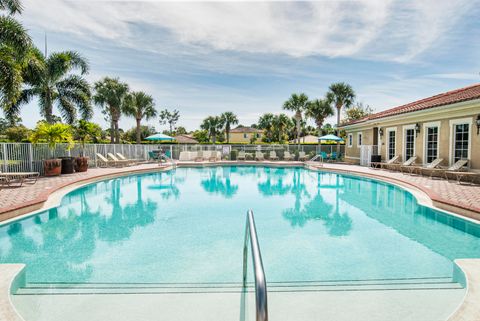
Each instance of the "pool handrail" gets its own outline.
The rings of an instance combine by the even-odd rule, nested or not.
[[[248,242],[250,241],[251,246],[253,266],[254,270],[255,282],[256,321],[268,321],[267,291],[267,284],[264,271],[260,249],[257,236],[253,211],[248,209],[247,213],[245,235],[243,257],[243,288],[246,289],[247,275]]]

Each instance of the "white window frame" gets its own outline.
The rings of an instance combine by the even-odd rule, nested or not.
[[[353,134],[351,133],[349,133],[347,137],[347,145],[348,143],[347,147],[350,148],[353,146]]]
[[[454,129],[455,125],[467,124],[469,126],[468,147],[468,159],[471,160],[472,144],[472,129],[473,117],[469,117],[467,118],[453,119],[449,121],[450,132],[449,145],[449,158],[450,164],[454,164],[454,144],[455,140],[454,135]]]
[[[358,132],[357,135],[357,147],[359,147],[360,148],[363,144],[363,134],[362,132]]]
[[[427,138],[428,131],[427,133],[428,128],[433,128],[437,127],[437,151],[436,158],[438,159],[440,154],[440,150],[441,146],[440,142],[441,128],[441,124],[440,120],[435,122],[431,122],[425,123],[423,125],[423,151],[424,163],[427,163],[428,154],[427,147],[428,149],[427,142]]]
[[[406,138],[407,130],[412,130],[414,131],[413,144],[413,155],[411,156],[416,156],[416,138],[417,134],[415,130],[415,124],[411,124],[407,125],[404,125],[402,128],[403,133],[402,140],[402,155],[403,161],[405,161],[407,160],[406,153],[407,144],[406,143]]]
[[[385,129],[385,133],[384,135],[386,136],[385,145],[385,158],[386,160],[390,160],[392,158],[389,158],[389,153],[390,145],[389,147],[390,139],[390,134],[391,132],[395,132],[395,150],[393,158],[394,156],[395,158],[397,148],[398,138],[397,131],[397,127],[390,127]]]

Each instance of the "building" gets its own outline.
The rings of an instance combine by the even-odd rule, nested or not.
[[[440,94],[386,110],[346,124],[341,127],[347,132],[346,150],[345,160],[352,163],[368,164],[371,154],[381,155],[382,161],[389,160],[398,154],[403,161],[414,155],[418,157],[417,163],[429,163],[438,157],[443,159],[442,165],[451,165],[459,159],[469,159],[469,168],[480,170],[480,83],[467,87]]]
[[[319,143],[318,138],[318,136],[310,135],[305,135],[307,136],[300,137],[300,143],[311,144],[317,144]],[[292,139],[294,140],[291,140],[288,142],[293,144],[296,143],[296,139]]]
[[[260,142],[262,141],[263,133],[265,131],[262,130],[250,127],[238,127],[236,128],[231,130],[230,133],[230,143],[243,143]]]
[[[174,137],[175,141],[180,144],[197,144],[199,143],[198,140],[197,140],[190,135],[184,134],[180,135],[178,135]]]

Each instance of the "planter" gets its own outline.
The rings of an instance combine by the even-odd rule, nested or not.
[[[74,165],[75,163],[75,171],[78,172],[86,172],[88,168],[88,162],[89,158],[87,157],[76,157],[75,160]]]
[[[60,159],[49,159],[44,161],[44,172],[45,176],[58,176],[61,174],[62,168],[62,160]]]
[[[61,174],[70,174],[74,173],[74,157],[61,157]]]

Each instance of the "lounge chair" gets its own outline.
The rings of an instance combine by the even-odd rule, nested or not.
[[[371,167],[375,168],[379,168],[381,169],[385,168],[385,167],[393,164],[398,163],[400,156],[397,155],[395,156],[386,162],[371,162]]]
[[[183,151],[181,153],[180,151],[179,157],[179,161],[189,161],[190,159],[190,157],[189,152]]]
[[[327,160],[328,160],[328,156],[326,152],[322,151],[320,154],[321,161],[323,162]]]
[[[202,153],[202,157],[204,161],[207,161],[211,159],[212,152],[210,151],[203,151]]]
[[[210,154],[209,159],[207,160],[215,162],[221,160],[221,153],[218,151],[211,151]]]
[[[275,151],[270,151],[269,155],[269,159],[273,161],[274,160],[278,160],[279,158],[276,153]]]
[[[130,162],[128,163],[133,165],[137,164],[139,161],[136,159],[130,159],[126,158],[123,154],[119,153],[116,153],[116,155],[120,161]],[[161,156],[160,159],[161,161]]]
[[[447,168],[440,168],[422,169],[422,174],[431,177],[429,178],[438,177],[444,178],[448,180],[448,175],[456,176],[455,172],[456,173],[457,173],[463,170],[463,168],[467,165],[468,161],[468,160],[464,159],[460,159],[451,166]]]
[[[289,161],[293,160],[294,157],[293,156],[289,151],[285,151],[284,154],[283,158],[285,161]]]
[[[113,160],[105,158],[102,154],[96,153],[97,159],[97,165],[100,167],[117,166],[118,164]]]
[[[25,181],[31,184],[35,184],[37,181],[40,174],[39,172],[11,172],[5,173],[0,171],[0,184],[8,186],[13,186],[12,183],[17,183],[16,187],[21,187]]]
[[[159,162],[161,161],[161,157],[160,154],[153,151],[149,151],[148,154],[149,155],[149,159],[151,159],[155,161],[159,161]]]
[[[408,169],[411,175],[413,174],[417,174],[419,175],[421,174],[423,169],[433,169],[439,167],[443,161],[443,158],[436,158],[438,159],[434,159],[431,163],[425,164],[421,166],[409,166]]]
[[[261,161],[265,160],[264,158],[264,154],[260,151],[256,151],[255,154],[255,160]]]
[[[107,153],[107,158],[108,158],[114,161],[116,166],[126,166],[130,164],[130,161],[128,160],[122,160],[118,159],[115,155],[111,153]]]
[[[237,156],[237,160],[246,160],[246,155],[245,151],[239,151]]]
[[[301,151],[302,152],[299,152],[298,160],[301,161],[306,161],[307,157],[305,152]]]
[[[404,169],[410,171],[411,169],[409,168],[414,167],[415,167],[415,163],[418,157],[417,156],[413,156],[411,157],[401,165],[398,166],[397,169],[401,169],[400,170],[403,174],[404,170]]]

